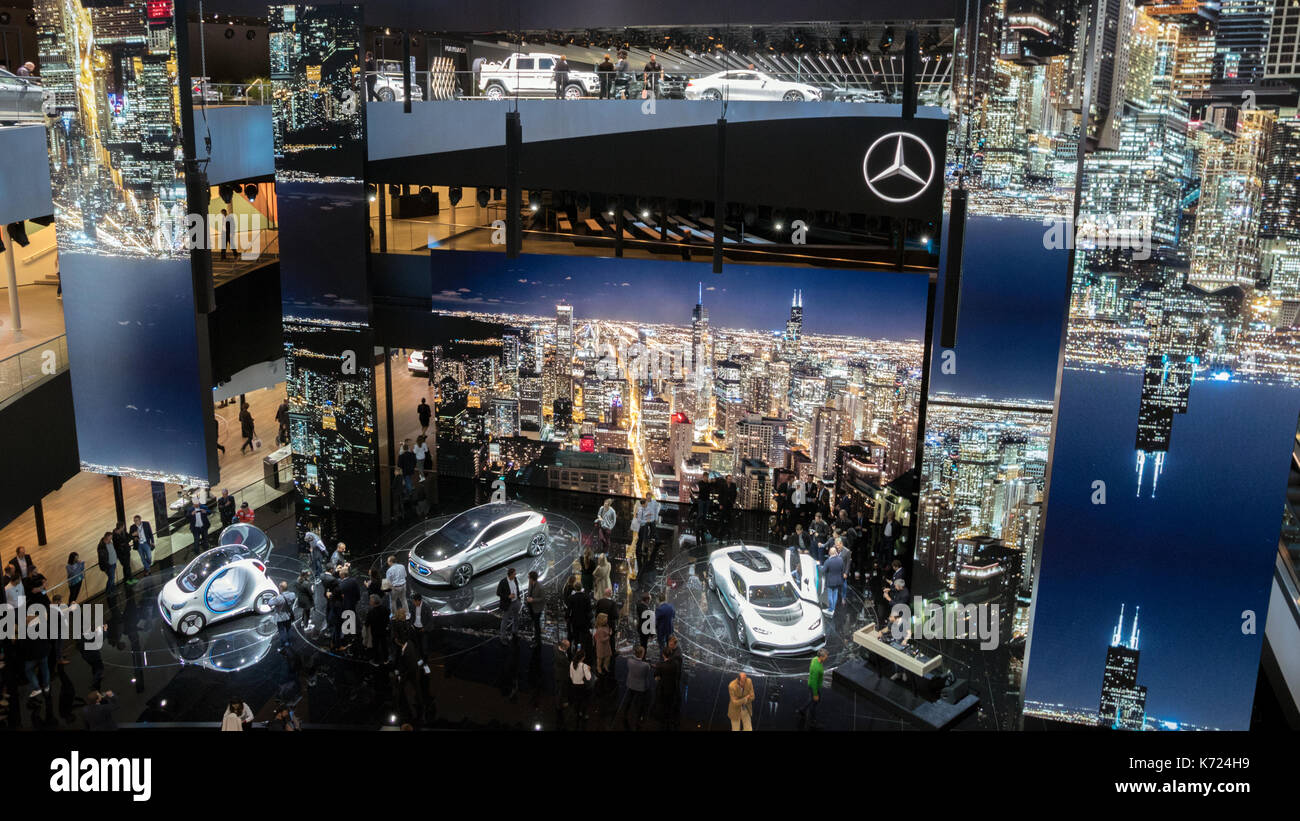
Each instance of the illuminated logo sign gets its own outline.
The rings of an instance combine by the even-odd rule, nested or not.
[[[868,148],[863,161],[863,175],[868,188],[879,198],[888,202],[901,203],[911,201],[922,195],[929,187],[935,177],[936,163],[932,152],[926,142],[916,135],[905,132],[890,132],[880,137]]]
[[[159,21],[170,20],[173,15],[173,0],[148,0],[147,7],[147,19],[151,21]]]

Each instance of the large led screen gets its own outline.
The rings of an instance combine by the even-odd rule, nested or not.
[[[364,182],[365,124],[362,90],[361,13],[358,6],[273,5],[270,9],[270,44],[274,144],[281,256],[281,294],[295,479],[301,489],[345,510],[373,512],[376,502],[377,458],[375,424],[375,393],[367,279],[367,205]]]
[[[728,265],[720,276],[683,262],[527,255],[514,260],[491,252],[433,253],[434,312],[490,322],[506,330],[490,337],[447,339],[425,354],[437,402],[438,470],[460,476],[506,475],[511,481],[556,490],[689,502],[699,481],[732,478],[737,486],[737,508],[762,513],[774,512],[776,490],[796,476],[832,488],[838,505],[869,508],[879,489],[914,469],[928,278],[902,273]]]
[[[145,3],[89,4],[41,0],[37,5],[43,81],[47,94],[51,174],[80,455],[84,469],[154,480],[204,484],[216,477],[205,322],[196,312],[185,224],[187,208],[183,167],[179,154],[181,131],[172,17],[147,18]]]

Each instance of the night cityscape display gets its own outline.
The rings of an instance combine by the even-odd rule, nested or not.
[[[719,277],[682,263],[539,256],[508,260],[498,253],[434,253],[435,311],[487,320],[507,328],[499,338],[449,340],[424,356],[438,395],[439,471],[464,477],[505,471],[534,486],[689,502],[694,485],[705,475],[736,477],[741,509],[771,511],[775,487],[792,474],[833,485],[851,462],[866,485],[882,486],[914,467],[925,291],[923,276],[732,265]]]
[[[197,329],[190,252],[184,232],[176,230],[188,209],[180,145],[181,130],[174,32],[171,15],[154,18],[143,0],[106,7],[43,0],[34,4],[47,105],[51,183],[60,255],[58,271],[67,295],[63,303],[67,329],[82,470],[184,485],[205,485],[216,479],[209,425],[211,406],[204,323]],[[160,386],[155,368],[165,368],[170,377]],[[150,367],[120,368],[123,362],[150,362]]]
[[[1300,225],[1297,221],[1296,90],[1257,98],[1258,81],[1287,60],[1270,31],[1270,15],[1241,3],[1103,4],[1032,4],[982,10],[977,39],[958,39],[958,63],[971,59],[977,71],[953,92],[958,101],[950,180],[963,179],[977,213],[1042,218],[1044,246],[1076,249],[1047,519],[1026,697],[1027,715],[1125,728],[1244,727],[1248,720],[1261,637],[1241,634],[1241,612],[1263,611],[1286,479],[1286,455],[1300,403],[1294,322],[1300,303]],[[1149,636],[1141,676],[1145,717],[1098,715],[1105,652],[1082,652],[1112,621],[1114,599],[1141,601]],[[1177,646],[1174,603],[1213,583],[1217,610],[1196,649]],[[1225,485],[1241,500],[1232,536],[1206,513],[1183,538],[1175,539],[1170,526],[1215,488]],[[1196,694],[1176,685],[1178,671],[1193,663],[1209,669]],[[1095,88],[1085,121],[1079,104],[1089,43]],[[1236,571],[1225,579],[1210,560],[1229,542]],[[1077,222],[1070,217],[1081,140],[1084,147]],[[1096,481],[1104,482],[1104,508],[1096,500]],[[970,119],[976,139],[967,143],[965,120]],[[1120,453],[1128,467],[1117,474]]]
[[[281,6],[270,7],[270,43],[276,180],[281,236],[281,299],[283,311],[287,393],[295,480],[304,492],[344,511],[374,511],[378,459],[373,359],[374,337],[369,322],[365,233],[368,222],[364,183],[365,125],[361,80],[360,9],[354,6]]]

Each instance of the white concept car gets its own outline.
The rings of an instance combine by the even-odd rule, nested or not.
[[[412,548],[408,562],[410,575],[420,582],[431,585],[449,585],[456,588],[464,587],[477,574],[522,556],[537,557],[549,546],[549,530],[544,515],[519,502],[505,501],[482,505],[463,512],[450,519],[437,530],[425,537]]]
[[[174,578],[166,583],[158,598],[158,605],[164,619],[173,630],[185,636],[193,636],[211,623],[249,613],[266,614],[272,611],[272,602],[278,594],[278,588],[266,574],[266,566],[262,558],[242,544],[230,544],[211,549],[200,554]]]
[[[790,101],[821,100],[822,90],[810,84],[779,80],[754,70],[727,70],[703,77],[689,80],[684,90],[685,98],[693,100],[720,100],[725,98],[732,100],[779,100]]]
[[[811,556],[791,550],[780,553],[756,546],[737,545],[713,551],[709,558],[709,585],[717,594],[728,614],[734,619],[737,641],[741,647],[756,655],[769,656],[811,653],[824,646],[826,641],[820,601],[822,582],[819,566]]]

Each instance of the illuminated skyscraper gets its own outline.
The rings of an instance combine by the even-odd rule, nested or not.
[[[814,475],[819,478],[824,477],[834,471],[836,450],[839,444],[839,437],[841,426],[841,411],[832,406],[827,405],[816,408],[813,415],[812,434],[812,458]]]
[[[1187,282],[1211,290],[1232,285],[1253,286],[1260,270],[1259,237],[1262,214],[1264,173],[1276,113],[1266,110],[1244,110],[1239,113],[1236,136],[1203,128],[1197,139],[1200,155],[1198,166],[1201,184],[1195,227],[1191,239],[1191,267]]]
[[[555,340],[555,357],[553,363],[553,377],[555,388],[552,396],[557,399],[562,398],[572,401],[572,363],[574,351],[573,328],[573,306],[565,304],[556,305]]]
[[[1217,30],[1214,69],[1214,79],[1219,80],[1234,80],[1245,84],[1264,78],[1265,56],[1268,50],[1275,0],[1222,0]]]
[[[1138,730],[1144,729],[1145,719],[1146,687],[1137,684],[1139,660],[1139,639],[1138,620],[1140,608],[1134,614],[1132,629],[1127,643],[1123,642],[1124,612],[1122,604],[1120,615],[1107,654],[1098,718],[1098,725],[1115,729]]]
[[[802,335],[803,313],[801,291],[794,291],[789,318],[786,324],[785,334],[782,340],[782,353],[787,360],[797,359],[800,355]]]
[[[697,303],[692,312],[692,365],[695,370],[695,385],[703,391],[707,389],[710,373],[712,369],[711,357],[709,352],[710,344],[708,312],[702,303],[702,283],[699,283],[699,289]]]

